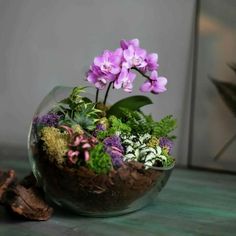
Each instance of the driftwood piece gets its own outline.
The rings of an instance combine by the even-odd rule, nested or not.
[[[4,172],[0,171],[0,203],[3,203],[3,198],[4,194],[10,186],[14,184],[16,181],[16,175],[14,170],[10,170],[6,172]]]
[[[43,191],[37,187],[35,178],[32,173],[24,178],[23,180],[16,184],[16,178],[15,171],[11,170],[7,172],[0,172],[0,202],[6,206],[12,212],[16,215],[22,216],[27,219],[32,220],[36,220],[40,221],[47,220],[52,216],[53,210],[45,201]]]
[[[8,189],[5,195],[5,201],[12,211],[17,214],[31,220],[36,220],[40,221],[47,220],[52,216],[53,210],[44,200],[43,195],[41,190],[36,187],[25,188],[25,187],[21,185],[17,185]]]

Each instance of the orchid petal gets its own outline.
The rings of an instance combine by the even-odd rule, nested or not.
[[[158,74],[156,70],[155,70],[151,72],[150,78],[152,81],[156,81],[158,78]]]
[[[166,86],[167,82],[167,79],[164,77],[159,77],[158,80],[153,83],[153,88],[152,92],[156,94],[159,93],[165,92],[167,90],[165,86]]]
[[[142,58],[143,59],[145,59],[147,54],[146,50],[145,50],[141,48],[135,48],[135,55]]]
[[[150,81],[148,79],[146,82],[141,85],[140,90],[142,92],[150,92],[152,89],[152,85]]]
[[[100,67],[103,62],[104,64],[104,58],[100,56],[96,57],[94,59],[94,65]]]
[[[133,58],[134,54],[134,48],[131,44],[128,48],[129,49],[124,50],[124,57],[126,60],[127,61],[128,61]]]

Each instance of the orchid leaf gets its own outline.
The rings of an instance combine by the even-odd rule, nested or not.
[[[126,108],[126,109],[134,111],[138,110],[142,107],[146,105],[152,104],[152,102],[148,97],[144,96],[143,96],[137,95],[139,96],[133,96],[126,98],[123,99],[117,102],[111,106],[107,113],[108,116],[114,115],[119,118],[120,117],[122,116],[122,109]]]
[[[223,100],[228,107],[235,116],[236,116],[236,85],[232,83],[227,82],[223,82],[215,79],[214,78],[210,78],[213,83],[217,89]]]

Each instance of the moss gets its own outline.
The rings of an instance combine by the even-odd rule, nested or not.
[[[124,123],[118,118],[114,116],[110,116],[108,120],[109,124],[109,128],[108,129],[104,131],[100,131],[97,135],[97,138],[101,140],[102,140],[107,137],[119,133],[126,134],[130,134],[131,130],[131,129],[128,125]]]
[[[147,143],[147,146],[150,147],[154,148],[159,145],[159,139],[157,137],[153,136],[152,136]]]
[[[41,131],[41,140],[43,140],[44,141],[43,148],[49,156],[49,158],[52,162],[53,161],[55,160],[58,164],[62,164],[64,161],[64,155],[65,157],[67,150],[68,152],[68,134],[64,133],[61,133],[60,130],[54,127],[44,127]]]
[[[110,156],[106,153],[105,154],[104,148],[102,144],[97,144],[90,152],[90,158],[88,162],[87,163],[88,168],[94,171],[95,173],[100,174],[106,174],[111,170],[112,166],[112,164]]]
[[[119,131],[126,134],[126,133],[130,133],[131,132],[131,128],[126,124],[124,123],[118,118],[114,116],[110,116],[108,120],[110,124],[110,126],[118,131]]]

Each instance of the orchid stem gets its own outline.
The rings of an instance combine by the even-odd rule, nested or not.
[[[141,75],[149,80],[150,80],[150,77],[143,72],[137,68],[135,67],[131,67],[131,69],[135,70],[141,74]]]
[[[112,84],[112,82],[110,82],[107,89],[104,99],[103,104],[106,105],[106,103],[109,91]]]
[[[98,103],[99,90],[98,88],[96,91],[96,94],[95,103]]]

